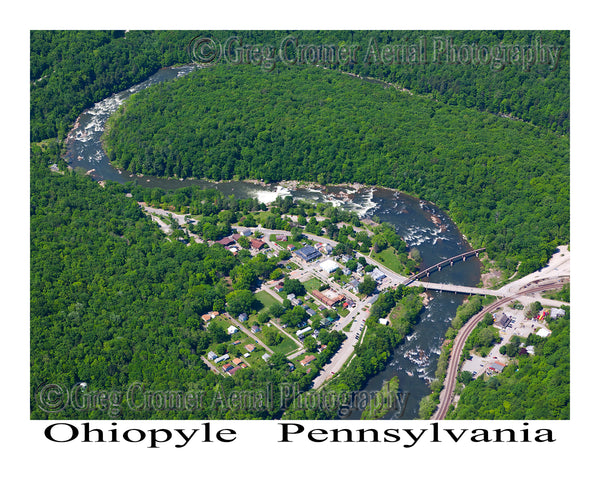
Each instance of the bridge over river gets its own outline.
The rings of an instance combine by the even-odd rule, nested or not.
[[[419,286],[423,286],[425,289],[440,292],[445,291],[454,293],[474,295],[489,295],[497,297],[502,297],[506,296],[504,293],[498,290],[494,290],[482,288],[459,285],[414,281],[412,285]]]
[[[413,275],[405,280],[403,284],[408,285],[417,280],[424,277],[429,277],[430,273],[436,271],[440,271],[443,267],[448,266],[453,266],[454,263],[460,261],[464,261],[472,256],[478,257],[479,253],[485,250],[485,248],[478,249],[463,253],[441,261],[434,265]]]

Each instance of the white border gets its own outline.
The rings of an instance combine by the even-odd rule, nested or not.
[[[156,478],[176,474],[216,478],[232,475],[244,478],[320,478],[332,475],[349,478],[383,475],[455,478],[545,475],[555,479],[577,466],[577,471],[596,471],[589,448],[594,448],[597,424],[594,406],[598,389],[595,377],[595,360],[591,355],[592,341],[599,339],[592,278],[588,272],[597,239],[590,227],[598,220],[592,209],[598,175],[596,133],[598,63],[593,12],[577,9],[579,3],[507,1],[484,6],[481,2],[427,2],[413,4],[365,2],[330,3],[306,1],[284,5],[280,2],[228,2],[222,6],[200,2],[160,4],[128,4],[112,1],[85,5],[74,2],[54,2],[19,6],[4,17],[3,45],[6,56],[2,84],[7,107],[2,116],[5,145],[5,175],[1,191],[6,214],[2,242],[6,268],[2,284],[5,329],[3,355],[4,386],[2,439],[6,470],[22,476],[35,472],[48,479],[74,475],[97,479],[108,475]],[[565,422],[529,422],[552,428],[559,440],[553,444],[420,444],[409,450],[396,444],[279,444],[277,422],[211,422],[216,428],[233,427],[239,432],[240,439],[224,448],[215,444],[191,444],[183,449],[166,448],[155,450],[121,444],[52,444],[43,438],[43,428],[51,422],[29,422],[29,359],[28,355],[29,267],[28,77],[29,29],[141,28],[182,29],[229,29],[234,27],[260,29],[470,29],[496,28],[517,29],[571,29],[572,101],[572,219],[573,253],[572,420]],[[512,426],[519,429],[523,422],[444,422],[443,427],[463,428]],[[354,422],[302,422],[311,428],[360,427]],[[432,423],[428,421],[393,422],[393,428],[426,428]],[[121,428],[140,428],[140,422],[118,422]],[[375,422],[376,428],[388,428],[388,422]],[[143,422],[156,429],[163,422]]]

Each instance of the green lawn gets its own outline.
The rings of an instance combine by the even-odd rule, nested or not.
[[[265,311],[272,305],[276,303],[281,303],[276,299],[272,296],[272,295],[265,291],[260,291],[255,294],[255,295],[258,300],[262,303],[263,307],[258,313]]]
[[[405,265],[401,263],[393,247],[388,247],[388,248],[376,254],[372,254],[371,257],[379,262],[396,273],[403,274],[405,270]]]
[[[322,283],[318,278],[312,277],[314,278],[311,278],[305,282],[303,282],[303,284],[305,288],[308,293],[312,292],[313,290],[317,290],[321,287]]]
[[[263,325],[261,331],[255,334],[260,340],[276,353],[281,353],[285,355],[298,348],[298,345],[291,339],[287,336],[281,332],[275,326]],[[266,341],[264,333],[269,329],[273,329],[282,337],[282,341],[276,345],[269,345]]]

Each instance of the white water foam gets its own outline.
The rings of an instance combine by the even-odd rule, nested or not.
[[[251,194],[258,199],[259,202],[266,204],[272,203],[279,197],[291,196],[290,190],[284,187],[277,186],[275,191],[271,191],[257,190],[252,192]]]

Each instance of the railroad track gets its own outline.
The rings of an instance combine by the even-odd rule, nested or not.
[[[550,283],[531,286],[526,288],[510,296],[500,299],[485,307],[468,321],[459,331],[454,341],[443,389],[440,393],[440,403],[438,407],[431,418],[433,420],[443,420],[447,414],[450,405],[452,401],[461,355],[467,339],[478,324],[482,320],[486,313],[492,312],[501,306],[516,299],[521,296],[548,290],[554,290],[563,286],[563,282],[558,281]]]

